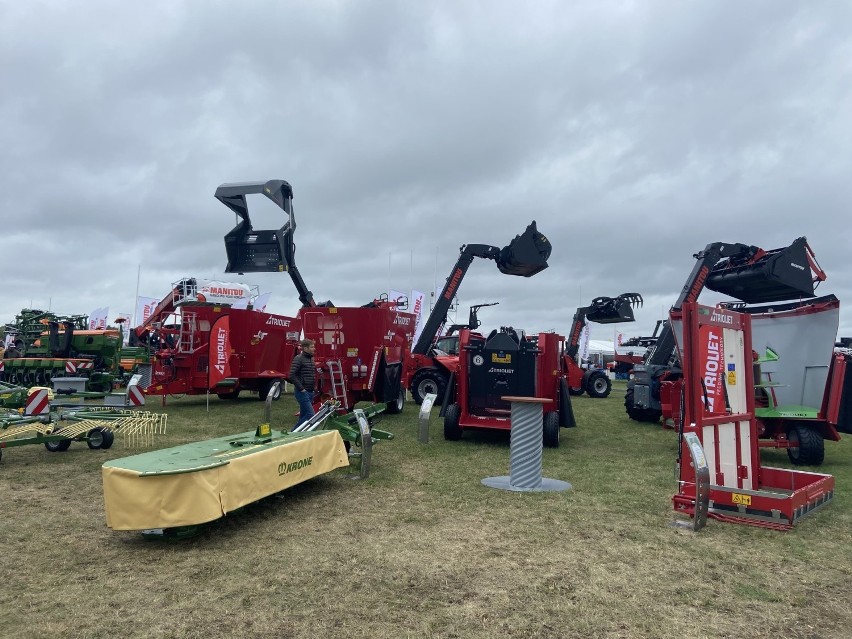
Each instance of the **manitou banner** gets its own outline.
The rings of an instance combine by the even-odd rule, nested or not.
[[[230,333],[229,316],[225,315],[218,318],[213,324],[210,331],[209,352],[209,379],[208,388],[213,389],[224,379],[231,375],[229,362],[231,349],[230,344]]]
[[[143,325],[153,313],[157,306],[159,301],[157,298],[138,296],[137,298],[135,316],[135,324],[139,326]]]
[[[208,280],[196,279],[197,287],[196,297],[199,302],[205,302],[217,304],[231,304],[243,298],[251,296],[251,290],[248,286],[237,283],[230,283]]]
[[[412,290],[411,300],[412,306],[411,312],[416,316],[416,320],[415,333],[413,339],[413,343],[417,343],[425,323],[425,313],[423,312],[423,308],[425,301],[425,293],[416,290]]]

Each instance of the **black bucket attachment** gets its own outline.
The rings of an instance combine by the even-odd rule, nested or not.
[[[551,253],[552,248],[547,238],[537,230],[535,220],[527,228],[524,233],[518,236],[507,246],[501,249],[499,256],[496,261],[498,269],[505,274],[529,277],[547,268],[547,260]]]
[[[280,229],[255,231],[252,227],[245,196],[249,194],[263,194],[271,200],[289,215],[291,212],[292,188],[285,180],[271,180],[265,183],[250,183],[224,184],[216,190],[215,197],[232,210],[241,218],[237,226],[224,237],[228,261],[225,272],[245,273],[250,272],[276,272],[285,271],[288,265],[285,256],[286,231],[289,221]]]
[[[586,313],[586,319],[589,321],[602,324],[606,324],[626,322],[631,322],[635,320],[633,309],[642,305],[643,299],[639,293],[626,293],[615,298],[605,297],[598,297],[593,300]]]
[[[814,279],[806,238],[801,237],[785,248],[771,250],[750,259],[730,258],[720,261],[711,271],[706,281],[706,288],[730,296],[748,303],[762,303],[814,297]]]

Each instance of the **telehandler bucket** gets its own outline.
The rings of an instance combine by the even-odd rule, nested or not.
[[[631,322],[635,320],[633,310],[634,306],[639,306],[643,304],[643,299],[639,293],[626,293],[615,298],[607,297],[598,297],[593,300],[586,314],[586,320],[594,322],[604,324],[627,322]]]
[[[548,267],[547,260],[551,253],[552,247],[547,238],[537,230],[535,220],[527,228],[524,233],[516,237],[511,243],[500,250],[500,254],[496,261],[498,269],[505,274],[531,277]]]
[[[720,261],[711,271],[706,282],[706,288],[730,296],[748,303],[763,303],[802,298],[810,298],[815,296],[815,283],[825,280],[825,275],[816,263],[805,237],[800,237],[787,247],[766,251],[759,251],[750,258],[739,258],[733,257]]]
[[[283,180],[271,180],[264,183],[238,183],[221,185],[215,192],[215,197],[237,214],[241,221],[224,237],[228,261],[225,272],[229,273],[266,272],[278,272],[288,270],[287,251],[288,231],[292,232],[294,226],[291,203],[293,194],[290,184]],[[290,217],[280,230],[253,230],[245,198],[249,194],[263,194],[271,200]]]

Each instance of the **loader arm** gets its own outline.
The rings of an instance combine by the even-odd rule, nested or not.
[[[537,230],[534,220],[521,235],[517,236],[510,244],[503,248],[482,244],[469,244],[461,246],[459,257],[450,274],[425,324],[418,340],[412,349],[412,354],[426,355],[440,328],[446,321],[446,316],[458,289],[473,259],[477,257],[494,260],[499,270],[505,274],[529,277],[547,268],[547,261],[551,252],[551,246],[547,238]]]

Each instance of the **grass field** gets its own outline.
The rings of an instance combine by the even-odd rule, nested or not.
[[[198,536],[179,542],[148,541],[136,533],[112,531],[105,526],[100,466],[106,461],[138,452],[123,447],[120,436],[110,451],[92,450],[77,442],[65,453],[49,453],[41,445],[7,449],[0,464],[0,549],[0,636],[14,638],[69,637],[375,637],[797,637],[815,639],[852,636],[852,612],[846,598],[852,589],[852,436],[827,444],[824,471],[837,477],[835,501],[786,533],[713,521],[699,534],[671,527],[675,433],[628,420],[622,408],[623,386],[617,383],[609,399],[574,398],[578,428],[563,431],[561,448],[544,450],[544,476],[572,482],[573,490],[562,493],[515,493],[483,487],[482,478],[508,474],[508,438],[497,434],[466,435],[461,442],[444,442],[439,418],[433,417],[430,444],[417,443],[417,407],[411,402],[401,416],[385,416],[379,425],[397,437],[375,446],[371,478],[354,481],[351,470],[339,470],[260,501],[205,527]],[[229,403],[213,398],[206,413],[204,396],[168,400],[168,433],[156,439],[158,448],[251,429],[262,419],[262,403],[252,397]],[[274,422],[290,425],[295,404],[288,395],[275,404]],[[763,451],[763,464],[788,466],[784,451]]]

